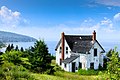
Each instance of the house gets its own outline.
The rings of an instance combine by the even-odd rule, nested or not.
[[[105,52],[105,51],[98,41],[96,39],[96,34],[95,29],[92,35],[65,35],[64,31],[61,35],[61,38],[57,45],[55,51],[56,49],[56,62],[60,67],[66,71],[71,72],[77,72],[79,68],[86,69],[86,70],[89,69],[98,69],[100,64],[102,67],[103,65],[103,55]]]

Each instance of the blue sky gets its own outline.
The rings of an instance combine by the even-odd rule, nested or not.
[[[46,41],[58,41],[60,37],[60,33],[63,32],[65,32],[65,34],[92,34],[93,30],[96,30],[97,34],[97,39],[101,41],[111,41],[116,42],[114,41],[120,42],[120,36],[119,38],[120,30],[120,1],[118,0],[0,0],[0,30],[6,31],[13,32],[30,36],[34,37],[38,39],[41,38],[45,40]]]

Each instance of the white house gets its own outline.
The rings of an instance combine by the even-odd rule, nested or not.
[[[99,65],[103,66],[103,55],[105,52],[105,50],[103,48],[96,39],[96,32],[94,31],[92,35],[65,35],[64,32],[61,34],[61,38],[57,45],[55,51],[56,49],[56,62],[59,66],[66,71],[70,72],[74,72],[78,71],[79,68],[86,69],[86,70],[89,69],[98,69]]]

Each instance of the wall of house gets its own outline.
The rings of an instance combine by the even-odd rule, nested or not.
[[[103,67],[103,53],[101,53],[102,49],[101,48],[98,44],[99,43],[95,43],[93,48],[91,48],[90,52],[91,53],[87,55],[87,62],[88,60],[87,64],[87,68],[90,68],[90,63],[92,63],[93,61],[94,65],[94,69],[98,69],[100,63]],[[97,48],[97,56],[94,56],[94,49]]]
[[[75,62],[75,72],[77,72],[79,67],[79,63],[80,57],[78,57],[78,58],[74,60],[70,63],[67,63],[65,68],[65,64],[63,63],[62,62],[62,67],[61,65],[62,69],[66,70],[64,71],[72,72],[72,63]]]
[[[82,69],[86,69],[87,67],[87,55],[82,53],[78,53],[80,54],[80,57],[79,62],[82,63]]]
[[[71,54],[70,52],[71,50],[66,41],[65,39],[65,41],[64,54],[64,59],[66,59],[68,57],[69,58]],[[60,65],[61,53],[60,52],[61,42],[56,51],[56,62],[59,66]],[[68,53],[66,53],[66,47],[68,47]]]

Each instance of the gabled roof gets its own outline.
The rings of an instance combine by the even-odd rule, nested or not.
[[[73,53],[74,52],[77,53],[75,52],[80,53],[84,53],[89,52],[89,51],[92,47],[92,41],[91,43],[92,39],[92,35],[78,35],[80,36],[72,35],[65,35],[65,38],[69,46]]]
[[[90,50],[94,44],[92,42],[92,35],[64,35],[65,37],[65,39],[70,48],[72,52],[77,53],[84,53],[85,55],[85,53],[90,51]],[[101,46],[97,40],[94,42],[97,42],[99,46],[100,46],[103,51],[104,53],[105,51],[102,46]],[[57,49],[61,42],[61,38],[59,42],[57,45],[55,50],[57,50]]]
[[[96,41],[103,51],[101,52],[104,53],[105,51],[98,41],[96,39]]]
[[[69,57],[71,58],[66,58],[66,59],[62,61],[62,63],[66,63],[64,64],[72,62],[74,60],[80,56],[76,55],[73,55],[71,56]]]

